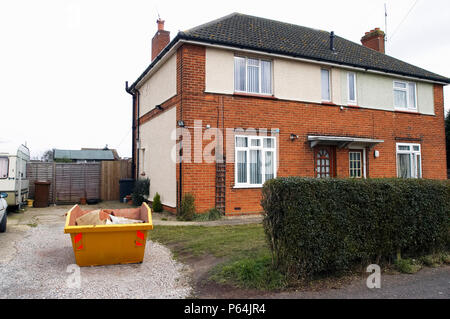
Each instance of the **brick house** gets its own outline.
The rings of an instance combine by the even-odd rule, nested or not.
[[[227,215],[256,213],[260,212],[261,187],[265,180],[275,177],[292,176],[353,178],[398,177],[446,179],[443,86],[450,83],[450,79],[427,71],[384,54],[384,33],[378,29],[365,33],[360,45],[328,32],[237,13],[224,17],[177,34],[171,42],[169,32],[164,29],[164,21],[158,20],[158,29],[152,41],[152,61],[139,78],[125,90],[133,96],[133,164],[136,178],[148,177],[151,181],[150,198],[158,191],[165,209],[175,209],[184,193],[194,194],[197,211],[202,212],[214,207],[222,208]]]

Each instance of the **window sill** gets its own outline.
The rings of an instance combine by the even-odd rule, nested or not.
[[[264,186],[262,185],[247,185],[249,186],[245,185],[246,186],[242,185],[234,185],[233,184],[232,189],[260,189]]]
[[[394,109],[395,112],[403,113],[412,114],[421,114],[416,110],[400,109]]]
[[[322,105],[335,106],[339,106],[337,104],[327,101],[322,101],[321,103]]]
[[[249,97],[253,97],[269,99],[277,100],[277,99],[274,95],[262,94],[251,93],[239,92],[234,92],[233,95],[236,96]]]

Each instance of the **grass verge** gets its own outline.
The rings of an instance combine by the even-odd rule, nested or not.
[[[254,256],[253,258],[242,258],[219,265],[214,268],[212,272],[211,279],[219,283],[227,283],[242,288],[251,288],[263,290],[274,290],[281,289],[287,286],[285,277],[272,266],[272,258],[270,254],[262,253],[258,256]]]
[[[218,265],[211,271],[210,279],[222,284],[228,284],[243,288],[253,288],[265,290],[279,289],[285,286],[284,278],[277,270],[273,269],[271,262],[271,254],[266,242],[264,231],[260,223],[248,225],[207,227],[203,226],[157,226],[150,234],[150,239],[171,246],[176,258],[187,256],[193,256],[212,255],[218,258],[225,258],[225,262]]]

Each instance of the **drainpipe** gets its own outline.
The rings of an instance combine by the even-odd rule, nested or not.
[[[137,179],[136,166],[136,161],[135,154],[139,155],[137,151],[136,153],[136,123],[135,108],[137,99],[137,95],[135,90],[130,89],[128,85],[128,81],[126,81],[126,85],[125,89],[127,93],[128,93],[133,96],[132,105],[132,172],[134,179]]]
[[[140,108],[140,94],[139,90],[135,89],[134,90],[136,95],[137,105],[137,117],[136,121],[137,129],[137,135],[136,137],[137,143],[136,162],[137,169],[136,172],[136,180],[140,179],[139,178],[139,169],[140,151],[140,126],[139,122]]]
[[[181,207],[182,197],[182,189],[183,189],[182,184],[183,180],[182,175],[183,150],[183,140],[181,140],[180,143],[180,151],[179,156],[180,154],[179,173],[179,202],[177,208],[178,211]],[[183,121],[183,61],[183,49],[181,46],[180,51],[181,56],[180,61],[181,65],[180,66],[180,120]]]

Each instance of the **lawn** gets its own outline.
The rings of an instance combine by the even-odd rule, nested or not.
[[[226,226],[207,227],[203,226],[157,226],[150,234],[150,239],[170,246],[176,258],[183,258],[187,256],[197,256],[212,255],[219,258],[226,258],[224,262],[212,269],[210,279],[223,284],[230,284],[238,287],[270,290],[284,287],[285,283],[282,275],[272,267],[270,250],[267,244],[262,224],[252,224],[250,225]]]

